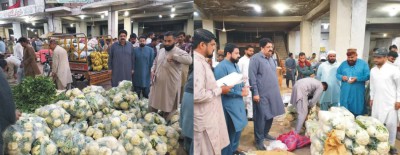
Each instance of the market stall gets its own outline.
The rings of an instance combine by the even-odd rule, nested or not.
[[[73,86],[81,88],[85,87],[87,85],[93,85],[105,82],[111,80],[111,72],[108,68],[108,54],[107,50],[110,45],[109,43],[106,48],[102,48],[106,46],[100,44],[101,40],[106,40],[111,39],[111,36],[103,36],[97,37],[101,39],[95,41],[88,40],[84,33],[77,33],[73,34],[54,34],[48,38],[57,40],[58,45],[62,47],[68,52],[69,62],[72,74],[74,75],[74,81]],[[96,45],[92,43],[96,41]]]

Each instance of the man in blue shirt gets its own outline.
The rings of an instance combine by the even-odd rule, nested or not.
[[[337,80],[341,80],[340,97],[340,105],[346,108],[356,116],[365,114],[365,82],[369,80],[370,72],[368,64],[363,60],[357,58],[357,49],[347,49],[347,61],[342,62],[342,63],[337,70],[336,76]]]
[[[148,97],[150,90],[150,74],[154,59],[154,52],[152,48],[147,46],[145,46],[146,41],[146,37],[144,36],[140,36],[139,39],[139,47],[133,49],[133,54],[135,58],[133,81],[134,91],[138,94],[139,98],[141,93],[143,97],[148,98]]]
[[[243,97],[248,95],[248,90],[244,86],[244,82],[234,86],[228,94],[222,96],[222,102],[226,121],[228,129],[229,138],[230,140],[230,144],[222,150],[222,155],[243,154],[237,150],[239,145],[241,133],[247,124],[247,119],[245,109],[245,105],[243,99]],[[216,80],[220,79],[234,72],[241,73],[237,64],[239,60],[240,56],[238,47],[233,44],[227,43],[224,50],[225,59],[218,64],[214,69],[214,73]]]

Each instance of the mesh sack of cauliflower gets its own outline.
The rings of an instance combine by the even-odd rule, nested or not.
[[[16,124],[9,127],[4,131],[3,136],[5,151],[6,154],[28,154],[31,150],[31,146],[35,139],[49,135],[50,129],[45,122],[43,118],[34,115],[30,115],[24,114],[20,117],[20,119]]]
[[[172,116],[168,124],[170,126],[175,129],[178,133],[181,133],[181,129],[179,125],[179,121],[180,117],[179,113],[176,113],[176,114]]]
[[[101,86],[100,86],[90,85],[92,86],[88,86],[83,89],[82,90],[84,94],[94,93],[102,95],[106,95],[106,93],[105,89]]]
[[[74,122],[73,121],[68,124],[73,127],[75,129],[82,133],[86,133],[86,131],[88,128],[89,127],[87,121],[84,121]]]
[[[141,118],[147,114],[148,112],[148,99],[144,98],[140,100],[138,100],[135,102],[135,106],[139,108],[140,110],[140,115],[136,118]]]
[[[105,130],[105,136],[112,136],[116,138],[118,138],[123,131],[127,129],[128,129],[128,125],[131,126],[133,126],[133,122],[130,119],[127,115],[121,112],[122,111],[115,110],[112,114],[105,119],[104,118]],[[132,123],[128,123],[129,122],[130,122]]]
[[[76,88],[66,91],[66,96],[70,98],[71,100],[75,98],[76,97],[84,95],[84,93],[80,90],[77,88]]]
[[[60,101],[55,104],[62,106],[66,111],[72,115],[72,120],[80,121],[85,119],[93,115],[91,108],[86,100],[87,99],[83,96],[78,96],[80,97],[76,97],[74,100],[70,101]]]
[[[96,140],[100,138],[104,137],[104,132],[103,132],[105,128],[104,125],[105,124],[100,123],[98,124],[96,124],[92,126],[89,126],[87,130],[86,131],[85,135],[89,137],[91,137]]]
[[[126,91],[130,91],[132,89],[132,85],[133,85],[131,81],[124,80],[120,82],[117,87],[120,91],[124,91],[122,90]]]
[[[179,147],[179,143],[178,141],[180,136],[178,132],[173,128],[169,126],[167,126],[166,129],[166,133],[165,137],[167,137],[167,151],[168,151],[170,155],[176,155],[177,153],[177,151]]]
[[[123,155],[127,155],[127,153],[123,145],[120,143],[118,141],[115,137],[107,136],[109,137],[104,137],[96,140],[95,142],[97,143],[99,147],[98,148],[98,154],[105,155],[110,155],[114,154]]]
[[[78,155],[85,154],[85,152],[84,148],[85,148],[87,143],[90,142],[91,138],[86,137],[77,130],[68,125],[63,125],[59,127],[54,129],[51,134],[50,137],[56,144],[61,154],[71,154]]]
[[[90,107],[94,114],[95,113],[98,111],[101,111],[106,108],[109,108],[110,106],[110,101],[106,98],[99,94],[94,92],[89,92],[91,93],[87,93],[85,97]]]
[[[140,108],[136,107],[138,106],[134,106],[132,107],[128,110],[123,111],[124,114],[128,115],[128,117],[130,117],[132,121],[136,122],[138,119],[139,118],[141,118],[141,113]]]
[[[144,117],[144,119],[147,123],[152,124],[152,123],[159,124],[166,124],[166,123],[165,119],[158,114],[159,113],[152,112],[151,113],[147,113]]]
[[[114,108],[122,110],[127,110],[131,107],[133,107],[136,100],[138,100],[138,98],[137,94],[130,91],[122,91],[120,92],[116,93],[112,100],[113,106]]]
[[[32,155],[58,155],[58,150],[56,145],[48,136],[44,136],[35,140],[32,145],[32,149],[31,151]]]
[[[149,150],[148,154],[152,154],[156,153],[158,155],[165,155],[167,152],[167,144],[159,137],[155,135],[152,135],[148,138],[150,138],[150,142],[152,146],[152,149]]]
[[[332,107],[328,110],[330,111],[334,113],[335,113],[341,117],[343,117],[348,120],[354,121],[355,119],[354,115],[348,110],[346,108],[342,107]]]
[[[120,91],[119,90],[117,87],[114,87],[112,88],[107,91],[106,91],[105,95],[106,93],[106,97],[107,97],[111,100],[112,100],[116,93]]]
[[[128,129],[123,132],[119,138],[120,143],[123,145],[128,154],[142,155],[146,155],[149,150],[152,149],[152,146],[149,141],[147,136],[140,130],[134,129]]]
[[[378,120],[376,118],[364,116],[358,116],[356,119],[356,123],[362,128],[366,130],[368,134],[371,138],[369,143],[366,147],[373,153],[383,154],[387,154],[388,153],[390,149],[390,145],[388,141],[389,137],[389,133],[386,127]]]
[[[56,128],[63,124],[67,124],[70,120],[71,116],[67,111],[60,106],[55,104],[52,104],[39,108],[35,110],[35,114],[45,119],[46,123],[48,124],[51,129]]]

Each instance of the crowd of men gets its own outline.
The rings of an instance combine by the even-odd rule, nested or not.
[[[197,29],[193,38],[195,75],[194,76],[194,125],[194,154],[244,154],[238,149],[241,133],[247,124],[246,109],[254,113],[248,112],[247,117],[251,114],[254,121],[254,129],[255,145],[258,150],[265,150],[264,141],[277,139],[269,134],[274,117],[284,114],[284,106],[280,92],[276,72],[278,65],[274,56],[273,43],[270,39],[264,38],[259,41],[260,51],[254,55],[254,48],[250,46],[246,47],[244,56],[240,58],[238,47],[228,42],[223,50],[217,52],[218,64],[210,63],[216,46],[215,37],[209,30]],[[285,62],[287,86],[290,89],[289,82],[292,81],[292,95],[290,103],[295,106],[299,115],[295,129],[296,133],[300,134],[310,108],[319,104],[322,111],[334,106],[341,106],[347,109],[356,116],[368,114],[367,106],[371,106],[371,116],[382,122],[388,129],[390,135],[389,140],[391,146],[390,153],[394,155],[398,151],[394,148],[398,124],[397,111],[400,107],[400,72],[397,47],[393,44],[389,51],[384,48],[374,49],[372,57],[374,65],[371,69],[366,61],[358,58],[357,49],[349,48],[346,53],[347,61],[337,62],[335,51],[329,51],[318,61],[315,53],[308,60],[304,52],[299,53],[297,61],[291,52]],[[216,81],[221,78],[234,72],[240,73],[249,78],[242,83],[232,86],[218,86]],[[366,93],[366,86],[369,80],[369,93]],[[367,95],[371,99],[366,99]],[[220,58],[223,54],[224,59]]]

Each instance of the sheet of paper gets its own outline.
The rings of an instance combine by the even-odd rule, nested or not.
[[[240,74],[236,72],[234,72],[218,80],[217,81],[218,88],[219,87],[226,85],[229,86],[233,86],[237,84],[241,84],[239,83],[243,82],[243,74]]]

